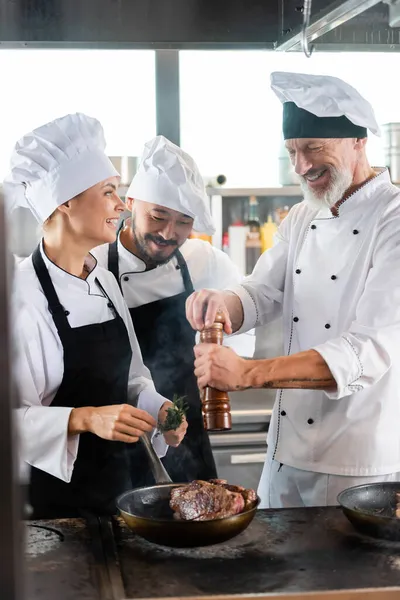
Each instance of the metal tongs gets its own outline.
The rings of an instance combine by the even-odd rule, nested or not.
[[[172,483],[172,481],[169,475],[157,454],[147,434],[145,434],[140,437],[140,441],[141,441],[146,451],[149,461],[151,470],[153,474],[155,480],[157,484]]]
[[[172,481],[169,475],[164,467],[153,446],[147,434],[146,433],[139,438],[144,447],[149,460],[151,470],[155,480],[157,484],[172,483]],[[133,390],[128,389],[128,401],[132,406],[137,407],[137,396],[133,392]]]

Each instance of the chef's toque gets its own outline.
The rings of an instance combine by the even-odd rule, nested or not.
[[[39,223],[43,223],[59,206],[100,182],[108,178],[119,174],[105,153],[105,141],[103,129],[99,121],[80,113],[64,116],[38,128],[27,134],[16,143],[10,161],[11,172],[4,182],[4,188],[6,207],[9,212],[20,206],[29,208]]]
[[[366,138],[368,128],[374,135],[380,135],[380,130],[376,120],[372,106],[350,85],[338,78],[326,76],[281,72],[273,72],[271,76],[271,87],[283,105],[283,129],[284,139],[315,138]]]
[[[209,200],[206,193],[203,179],[195,162],[188,154],[163,136],[157,136],[147,143],[145,145],[138,169],[127,192],[127,197],[163,206],[187,215],[194,219],[193,229],[212,235],[215,231],[209,207]]]

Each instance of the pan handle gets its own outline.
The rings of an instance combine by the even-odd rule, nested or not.
[[[139,438],[144,446],[149,459],[150,467],[154,477],[157,484],[172,483],[171,479],[158,456],[157,455],[149,438],[145,433]]]

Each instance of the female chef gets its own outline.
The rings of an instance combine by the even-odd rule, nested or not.
[[[99,267],[89,251],[98,244],[114,242],[116,235],[117,223],[124,206],[117,193],[119,176],[106,155],[103,129],[97,120],[82,114],[72,114],[53,121],[24,136],[15,146],[11,160],[11,173],[4,183],[6,202],[11,209],[17,206],[27,206],[43,226],[43,238],[33,254],[19,264],[16,272],[15,301],[19,308],[16,325],[18,356],[16,368],[21,407],[18,411],[22,435],[22,459],[32,466],[29,493],[35,517],[74,516],[82,509],[111,514],[115,509],[115,498],[122,492],[135,486],[135,474],[130,455],[130,445],[142,436],[154,431],[158,420],[163,420],[170,402],[156,392],[148,371],[144,365],[126,305],[113,275]],[[179,429],[162,437],[153,437],[154,446],[160,455],[166,454],[167,444],[177,446],[184,436],[187,426],[184,422]]]

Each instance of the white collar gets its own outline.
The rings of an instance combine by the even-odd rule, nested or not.
[[[369,200],[376,200],[376,191],[380,186],[389,184],[392,185],[388,169],[380,167],[380,168],[374,166],[375,176],[363,184],[353,193],[344,200],[342,204],[339,203],[337,216],[333,215],[330,208],[326,206],[320,209],[315,218],[317,219],[338,218],[358,208],[362,205],[363,210],[367,209],[365,205]]]
[[[146,272],[146,266],[145,262],[127,249],[125,247],[122,243],[120,239],[120,232],[118,235],[117,245],[118,255],[121,262],[123,261],[122,267],[129,270],[123,272],[128,272],[139,273]],[[175,267],[177,263],[176,255],[171,260],[166,263],[159,265],[154,269],[151,269],[154,271],[168,265]]]
[[[65,287],[73,286],[85,291],[89,294],[92,293],[92,289],[94,285],[93,293],[99,292],[95,282],[98,272],[97,261],[94,256],[89,253],[85,260],[85,265],[88,271],[88,275],[86,280],[71,274],[61,268],[48,258],[44,250],[43,243],[43,238],[40,243],[40,252],[51,278],[58,286]]]
[[[125,247],[122,243],[120,237],[120,232],[118,235],[117,245],[118,255],[120,259],[129,265],[129,271],[136,272],[146,272],[146,266],[145,262],[127,249]]]

